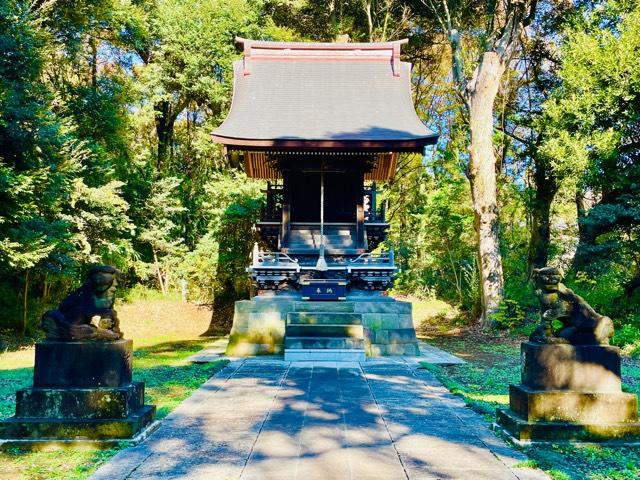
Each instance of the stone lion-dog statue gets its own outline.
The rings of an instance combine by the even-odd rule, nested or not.
[[[47,311],[42,317],[41,326],[45,333],[47,341],[112,341],[121,339],[123,335],[119,327],[119,321],[116,312],[113,308],[115,299],[115,293],[119,271],[114,267],[106,265],[99,265],[91,268],[88,273],[88,277],[81,287],[71,293],[61,302],[56,310]]]
[[[577,345],[607,345],[614,332],[613,322],[609,317],[598,314],[583,298],[576,294],[562,283],[563,274],[560,269],[553,267],[544,267],[533,270],[533,279],[535,283],[535,293],[540,303],[541,322],[534,332],[530,335],[530,340],[539,343],[561,343]]]

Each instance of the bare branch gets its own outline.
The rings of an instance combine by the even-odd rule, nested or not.
[[[524,139],[507,130],[506,129],[499,126],[494,127],[499,131],[505,134],[513,139],[526,145],[531,146],[533,145],[533,142]]]

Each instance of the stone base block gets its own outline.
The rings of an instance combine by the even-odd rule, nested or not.
[[[366,346],[367,355],[371,357],[386,356],[420,356],[420,351],[417,342],[411,343],[390,343],[388,344],[372,343]]]
[[[272,336],[268,338],[251,336],[238,333],[232,331],[225,353],[228,356],[234,356],[238,357],[260,355],[271,355],[283,353],[283,338],[278,335],[277,339]]]
[[[522,384],[533,390],[569,390],[577,392],[620,392],[621,386],[620,354],[618,347],[598,345],[540,344],[532,342],[526,342],[521,345],[522,361]]]
[[[19,390],[16,395],[16,417],[23,418],[91,419],[124,419],[144,406],[144,382],[135,382],[126,386],[117,388],[83,389],[43,389],[31,388]]]
[[[132,380],[132,340],[119,340],[111,342],[53,342],[47,341],[36,344],[35,352],[34,383],[34,388],[77,388],[120,387],[130,384]]]
[[[90,439],[83,438],[63,439],[48,439],[28,438],[4,440],[0,439],[0,451],[5,451],[15,449],[30,451],[47,452],[65,450],[69,449],[74,451],[81,450],[92,450],[122,448],[123,445],[130,446],[135,446],[147,439],[161,424],[157,421],[153,421],[142,429],[133,437],[124,439],[116,438]]]
[[[34,440],[52,442],[68,440],[111,440],[115,439],[124,440],[133,438],[155,419],[155,405],[146,405],[125,418],[103,419],[83,419],[27,418],[13,417],[4,421],[0,422],[0,439],[7,440]]]
[[[598,423],[543,422],[535,422],[527,421],[511,410],[499,409],[497,413],[497,423],[519,443],[545,443],[568,442],[596,442],[619,443],[635,443],[640,441],[640,422]]]
[[[144,405],[144,383],[131,381],[132,342],[128,339],[112,342],[44,342],[36,345],[36,361],[34,371],[34,387],[18,391],[16,395],[16,416],[0,422],[0,443],[2,447],[13,446],[33,449],[54,448],[58,446],[69,446],[84,442],[98,446],[137,437],[155,418],[155,405]]]
[[[510,409],[528,422],[556,422],[561,421],[579,423],[605,423],[638,422],[638,404],[636,395],[622,392],[612,393],[588,393],[568,391],[545,391],[533,390],[521,385],[510,385]]]

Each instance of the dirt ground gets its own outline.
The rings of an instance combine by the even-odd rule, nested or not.
[[[199,306],[189,303],[183,303],[168,299],[149,299],[147,300],[140,300],[127,304],[121,304],[116,306],[121,327],[125,337],[134,340],[134,344],[139,345],[154,343],[157,338],[166,337],[176,340],[196,338],[208,329],[211,318],[211,309],[207,306]]]

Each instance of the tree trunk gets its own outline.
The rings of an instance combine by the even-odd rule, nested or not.
[[[579,242],[582,243],[586,241],[590,236],[587,228],[585,224],[585,220],[587,215],[587,204],[584,193],[579,187],[576,191],[575,199],[577,214],[577,218],[579,238]]]
[[[171,104],[167,100],[156,105],[154,110],[156,114],[155,122],[158,145],[157,146],[157,167],[158,169],[165,164],[168,154],[173,135],[174,119],[171,110]]]
[[[221,287],[215,296],[212,307],[212,315],[209,327],[201,336],[203,337],[212,336],[225,335],[230,332],[233,325],[235,301],[238,297],[232,281],[229,277]]]
[[[587,218],[587,213],[589,206],[585,193],[581,188],[577,188],[575,198],[577,213],[578,235],[578,243],[572,263],[572,270],[577,271],[581,270],[589,261],[589,248],[595,241],[596,235],[593,228],[588,225]]]
[[[24,337],[26,333],[28,321],[28,299],[29,277],[29,270],[26,270],[25,279],[25,283],[23,301],[23,320],[21,330],[21,335]]]
[[[97,87],[97,70],[98,52],[97,43],[95,37],[92,35],[90,39],[91,61],[91,84],[94,91]]]
[[[163,295],[166,295],[166,288],[165,283],[163,280],[162,272],[160,266],[155,249],[152,249],[153,252],[154,264],[155,269],[161,291]]]
[[[481,325],[486,328],[492,325],[492,316],[497,310],[503,298],[503,273],[499,239],[499,210],[497,200],[496,161],[493,146],[493,106],[505,68],[505,64],[496,52],[485,52],[466,91],[466,99],[469,107],[470,149],[470,163],[469,174],[471,186],[475,227],[478,238],[478,252],[480,276],[480,295],[482,308]]]
[[[550,211],[553,200],[557,191],[557,183],[545,162],[539,159],[536,163],[534,175],[534,181],[536,188],[535,198],[531,210],[531,229],[528,252],[528,262],[527,269],[529,278],[535,268],[547,266],[550,240]]]

